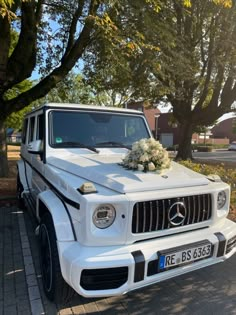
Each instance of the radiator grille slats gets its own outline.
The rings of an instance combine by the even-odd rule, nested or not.
[[[160,200],[154,200],[141,202],[137,202],[134,206],[133,210],[132,227],[132,233],[142,233],[158,231],[164,230],[181,226],[184,226],[206,221],[211,218],[212,210],[212,202],[210,194],[204,194],[202,195],[198,195],[164,199]],[[181,224],[177,226],[170,223],[168,213],[171,206],[177,202],[183,202],[186,208],[186,215],[184,220]]]

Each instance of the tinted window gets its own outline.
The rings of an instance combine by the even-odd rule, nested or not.
[[[39,115],[38,117],[37,128],[37,132],[36,139],[39,140],[43,140],[44,138],[44,117],[43,115]]]
[[[107,113],[70,111],[52,111],[50,116],[51,132],[50,142],[52,146],[62,147],[64,142],[67,146],[70,142],[98,147],[113,146],[117,146],[117,142],[127,146],[131,146],[133,142],[137,141],[143,138],[150,138],[143,116],[137,115],[131,115],[111,112]]]
[[[30,126],[29,137],[28,142],[30,142],[34,140],[34,135],[35,121],[35,117],[31,117],[30,120]]]
[[[28,124],[28,119],[25,119],[23,123],[22,136],[22,143],[25,144],[26,143],[26,139]]]

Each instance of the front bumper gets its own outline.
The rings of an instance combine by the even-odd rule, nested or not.
[[[141,242],[130,245],[122,246],[91,247],[83,246],[77,242],[58,242],[58,247],[62,274],[67,283],[77,292],[81,295],[87,297],[99,297],[120,295],[139,288],[158,282],[192,271],[224,261],[233,255],[236,251],[236,223],[226,219],[217,225],[207,228],[191,232],[189,232]],[[211,257],[172,269],[160,273],[155,266],[158,262],[158,252],[181,246],[187,247],[193,243],[207,241],[213,244],[213,252]],[[93,282],[96,277],[96,283]]]

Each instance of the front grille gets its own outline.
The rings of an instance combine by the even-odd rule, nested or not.
[[[142,202],[137,202],[134,206],[133,210],[132,227],[132,233],[141,233],[159,231],[177,227],[184,226],[206,221],[211,218],[212,209],[212,205],[211,194],[201,194],[203,195],[185,196],[186,197],[171,198],[159,200],[146,201]],[[180,202],[184,203],[186,210],[186,217],[182,220],[180,216],[180,222],[177,221],[175,226],[171,223],[168,217],[170,208],[175,202]]]
[[[226,254],[227,254],[236,247],[236,236],[232,237],[234,238],[229,239],[227,245],[226,250]]]
[[[103,290],[114,289],[118,288],[123,285],[127,281],[128,277],[128,267],[117,267],[117,268],[95,269],[86,269],[82,271],[81,278],[81,287],[86,290]]]

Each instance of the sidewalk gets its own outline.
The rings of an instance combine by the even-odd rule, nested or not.
[[[44,314],[43,307],[37,281],[28,238],[26,231],[23,212],[15,207],[10,205],[8,206],[0,207],[0,249],[1,253],[0,258],[0,277],[1,281],[0,290],[0,314],[9,315],[21,314],[24,315],[32,314],[33,315]]]

